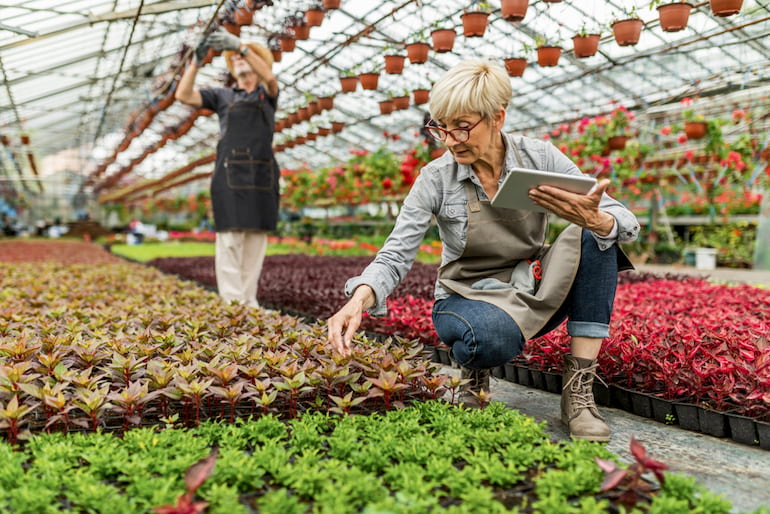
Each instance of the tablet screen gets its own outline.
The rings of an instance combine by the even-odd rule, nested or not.
[[[531,201],[528,194],[529,189],[542,185],[549,185],[577,193],[587,194],[596,184],[596,179],[587,175],[576,175],[521,168],[512,168],[495,196],[491,201],[492,206],[502,208],[528,210],[538,212],[551,212]]]

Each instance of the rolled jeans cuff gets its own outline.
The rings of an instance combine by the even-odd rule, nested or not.
[[[578,337],[599,338],[604,338],[609,337],[609,325],[607,324],[597,322],[575,321],[567,321],[567,331],[570,336]]]

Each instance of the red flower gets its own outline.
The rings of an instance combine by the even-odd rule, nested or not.
[[[392,186],[392,180],[388,177],[387,177],[382,180],[382,185],[384,189],[390,189]]]
[[[662,127],[660,131],[661,135],[666,136],[670,134],[671,134],[672,130],[671,126],[667,126],[669,125]]]
[[[677,141],[681,144],[683,144],[687,142],[688,140],[687,136],[685,134],[681,134],[680,136],[679,134]]]

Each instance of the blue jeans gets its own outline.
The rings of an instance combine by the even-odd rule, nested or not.
[[[446,298],[436,301],[433,308],[432,317],[435,329],[442,342],[451,347],[455,360],[463,366],[473,369],[489,368],[505,364],[521,353],[525,340],[518,325],[505,311],[487,302],[466,299],[456,293]],[[617,283],[617,245],[601,252],[592,234],[584,229],[582,233],[581,259],[574,283],[564,303],[535,337],[541,336],[555,329],[566,319],[568,335],[581,337],[602,338],[609,336],[609,324],[612,311]]]

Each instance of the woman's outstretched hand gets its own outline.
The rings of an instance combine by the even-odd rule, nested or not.
[[[328,333],[327,340],[334,350],[344,356],[351,354],[353,336],[359,328],[361,324],[364,310],[374,305],[375,297],[373,290],[369,286],[363,285],[357,288],[352,297],[340,310],[327,320],[327,327]]]

